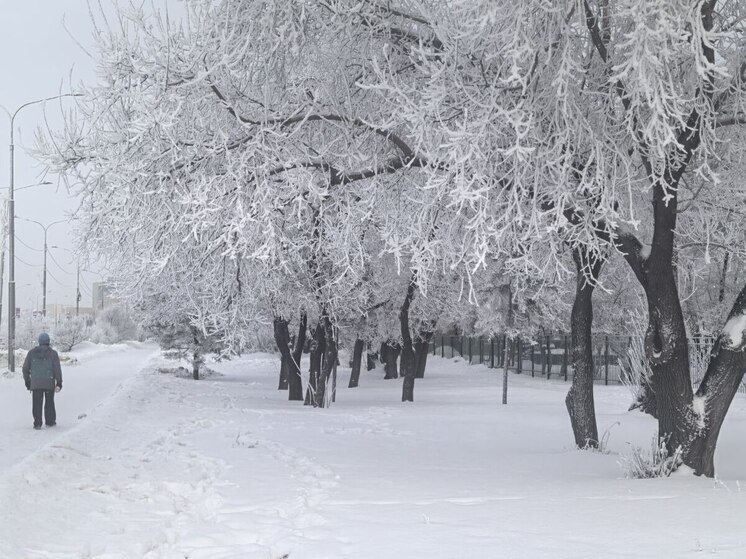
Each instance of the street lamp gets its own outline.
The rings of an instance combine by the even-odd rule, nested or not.
[[[81,96],[82,94],[67,93],[31,101],[22,104],[12,113],[4,107],[0,106],[10,119],[10,142],[9,146],[10,158],[9,173],[10,177],[8,199],[8,238],[9,255],[8,306],[10,310],[8,314],[8,367],[11,372],[15,372],[15,262],[15,236],[14,217],[15,213],[14,188],[14,126],[15,118],[21,110],[29,106],[66,97]]]
[[[56,224],[67,222],[67,220],[58,220],[45,225],[38,221],[18,216],[15,216],[16,218],[39,225],[42,228],[44,236],[43,253],[43,270],[42,287],[43,291],[42,306],[42,316],[46,317],[47,282],[47,254],[48,250],[47,241],[47,232],[50,227]]]
[[[7,224],[3,223],[2,228],[2,241],[0,241],[0,285],[2,285],[4,277],[4,269],[5,253],[7,230]],[[49,181],[43,181],[43,182],[27,185],[14,190],[17,191],[38,186],[54,184]],[[0,320],[1,322],[2,310],[2,296],[0,292]],[[3,213],[3,219],[7,218],[7,213]],[[8,187],[0,187],[3,189],[8,189]],[[7,206],[7,199],[4,204]]]

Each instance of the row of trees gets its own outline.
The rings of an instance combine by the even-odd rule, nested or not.
[[[737,0],[591,0],[539,1],[436,0],[418,1],[189,0],[183,20],[132,8],[98,25],[100,82],[85,88],[63,131],[39,137],[39,151],[51,167],[77,181],[83,202],[80,213],[87,248],[111,261],[122,295],[135,303],[152,325],[190,328],[197,347],[244,349],[257,328],[272,323],[292,399],[304,398],[300,354],[306,334],[311,338],[310,401],[324,406],[326,385],[341,339],[356,350],[368,340],[400,342],[404,400],[412,400],[420,346],[436,331],[466,321],[481,332],[532,331],[538,323],[570,322],[574,378],[567,402],[576,442],[580,447],[597,445],[590,340],[595,290],[614,315],[601,317],[608,328],[641,296],[647,308],[646,353],[649,367],[637,405],[658,419],[661,439],[699,474],[714,475],[713,455],[719,429],[745,369],[746,293],[736,279],[743,265],[744,149],[746,58],[746,6]],[[719,334],[705,378],[693,393],[686,334],[688,328]],[[568,322],[566,298],[575,291]]]

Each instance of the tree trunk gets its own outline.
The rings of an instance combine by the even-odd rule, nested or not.
[[[730,252],[726,251],[723,262],[720,280],[720,284],[719,291],[718,300],[721,304],[724,301],[727,282],[727,276],[729,267],[730,257]],[[0,276],[1,278],[1,271]]]
[[[337,361],[337,346],[334,334],[334,329],[328,316],[323,316],[317,328],[323,347],[323,351],[318,353],[323,354],[320,365],[319,373],[316,378],[315,391],[312,400],[314,407],[327,407],[326,396],[328,383]]]
[[[322,360],[325,350],[325,336],[321,320],[312,331],[312,336],[310,352],[309,378],[308,385],[306,392],[305,405],[316,405],[318,388],[322,373]]]
[[[594,370],[593,362],[592,329],[593,314],[592,297],[595,285],[587,280],[594,282],[598,279],[603,264],[600,260],[591,264],[585,251],[576,247],[573,251],[573,256],[576,266],[576,293],[571,315],[571,335],[572,361],[574,373],[571,387],[565,400],[571,422],[576,445],[580,448],[598,448],[598,432],[595,412],[593,382]],[[586,270],[591,273],[591,278],[586,278]]]
[[[367,351],[366,356],[366,360],[367,370],[370,371],[375,369],[376,367],[376,360],[375,355]]]
[[[282,358],[281,367],[287,366],[287,383],[289,390],[289,400],[294,401],[298,401],[303,399],[300,363],[306,335],[306,313],[301,313],[300,318],[299,331],[294,350],[290,352],[290,337],[288,327],[288,321],[280,317],[274,317],[274,335],[277,346]]]
[[[274,337],[278,350],[281,355],[280,377],[279,388],[282,389],[283,381],[283,370],[287,371],[292,358],[289,348],[289,341],[288,321],[280,317],[275,316],[273,322]]]
[[[285,356],[281,356],[281,363],[278,390],[287,390],[289,386],[288,378],[290,366],[289,361]]]
[[[199,334],[198,330],[193,326],[190,328],[193,339],[194,347],[192,363],[193,369],[193,380],[200,380],[200,365],[202,361],[202,355],[199,349],[200,345],[200,341]]]
[[[397,379],[399,375],[398,372],[397,360],[399,357],[400,351],[400,347],[398,343],[388,341],[381,345],[381,360],[384,364],[384,370],[385,374],[384,379],[388,380],[391,379]]]
[[[415,354],[409,324],[409,311],[411,303],[414,298],[416,286],[416,274],[413,274],[408,286],[407,293],[400,310],[400,327],[402,338],[401,361],[400,367],[401,373],[404,378],[402,388],[402,401],[413,401],[413,397],[416,371],[416,365]]]
[[[720,430],[728,410],[746,371],[746,286],[744,286],[731,311],[724,327],[713,348],[708,369],[690,407],[695,419],[693,430],[690,434],[691,442],[683,448],[683,462],[694,470],[696,474],[714,477],[714,454]]]
[[[291,401],[299,401],[303,400],[303,389],[301,371],[301,363],[303,351],[306,342],[307,320],[307,316],[305,312],[300,312],[298,334],[295,341],[295,346],[291,355],[292,359],[289,363],[288,378],[289,395],[288,398]]]
[[[352,368],[348,388],[358,387],[359,383],[363,352],[365,343],[362,339],[357,339],[354,346],[352,362]]]
[[[414,347],[415,349],[415,374],[416,378],[424,378],[424,375],[431,341],[434,333],[432,330],[436,325],[436,321],[431,321],[430,324],[431,330],[421,331]]]
[[[419,379],[425,378],[424,377],[430,347],[429,345],[433,335],[433,332],[424,332],[420,334],[420,339],[415,344],[415,360],[416,364],[415,373],[415,377]]]
[[[193,354],[193,380],[200,380],[200,368],[201,356],[197,350]]]
[[[659,425],[659,437],[665,441],[670,454],[674,453],[677,448],[686,444],[691,434],[694,419],[691,412],[692,393],[687,338],[672,262],[663,260],[655,260],[651,258],[645,287],[648,303],[649,322],[645,337],[645,351],[650,363],[651,371],[650,388],[655,396],[656,408],[655,412]]]

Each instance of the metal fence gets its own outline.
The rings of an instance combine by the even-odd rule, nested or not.
[[[537,377],[571,380],[573,375],[570,351],[570,335],[561,334],[529,339],[519,337],[507,339],[507,352],[505,336],[498,336],[490,338],[459,336],[434,336],[430,343],[430,350],[435,355],[447,358],[460,357],[472,364],[483,364],[491,368],[503,368],[506,358],[509,370]],[[628,336],[593,336],[594,381],[603,384],[622,384],[629,368],[624,365],[630,361],[630,348],[636,340]],[[689,339],[693,382],[698,385],[704,372],[704,368],[714,343],[714,338],[707,337]],[[743,383],[740,391],[744,391]]]

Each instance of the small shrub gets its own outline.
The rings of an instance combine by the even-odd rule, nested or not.
[[[669,477],[682,463],[680,447],[670,456],[664,439],[653,437],[651,446],[649,450],[633,446],[631,448],[631,454],[622,457],[619,463],[627,478],[638,479],[643,479]]]
[[[129,312],[121,306],[117,305],[104,309],[96,318],[96,323],[91,336],[92,341],[97,343],[108,344],[116,343],[128,340],[134,340],[138,338],[138,329]]]
[[[88,335],[87,321],[84,317],[76,316],[68,318],[63,321],[53,330],[52,337],[54,344],[60,351],[67,352],[71,351],[73,347],[86,339]]]
[[[49,328],[48,321],[45,317],[28,315],[18,322],[15,334],[15,344],[17,349],[21,349],[30,350],[38,345],[38,336],[43,332],[49,332]],[[52,339],[52,345],[54,345],[54,339]]]

